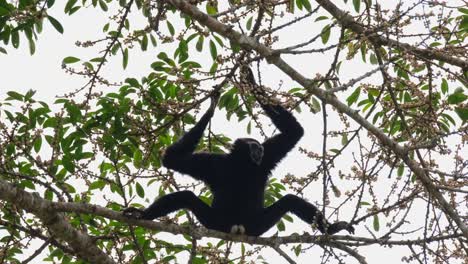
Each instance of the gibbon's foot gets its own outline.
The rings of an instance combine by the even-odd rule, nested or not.
[[[328,226],[327,231],[327,233],[331,235],[336,233],[342,230],[346,230],[347,231],[351,234],[354,234],[355,230],[353,226],[347,222],[345,221],[338,221],[340,222],[336,222]]]
[[[125,217],[133,219],[142,219],[143,215],[143,210],[136,208],[130,207],[123,210],[122,213]]]
[[[245,229],[243,225],[233,225],[231,228],[231,229],[230,233],[233,234],[238,234],[242,235],[245,234]]]
[[[339,221],[332,224],[328,223],[328,221],[324,218],[322,213],[318,212],[314,219],[314,223],[312,225],[313,229],[315,226],[321,233],[326,234],[332,235],[342,230],[345,230],[352,234],[354,234],[355,229],[352,225],[345,221]]]

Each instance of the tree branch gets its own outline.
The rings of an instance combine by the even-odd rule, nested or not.
[[[454,57],[448,55],[444,52],[432,49],[422,49],[388,38],[382,37],[355,21],[353,17],[337,7],[337,6],[328,0],[315,0],[319,4],[338,20],[342,26],[349,29],[358,34],[365,36],[376,45],[383,45],[393,47],[397,47],[402,49],[419,57],[421,57],[427,60],[431,60],[435,59],[461,68],[464,70],[468,70],[468,60]],[[371,31],[371,35],[367,33]]]
[[[14,185],[3,180],[0,180],[0,199],[14,204],[18,207],[23,209],[39,218],[55,237],[59,238],[67,242],[69,246],[73,249],[78,257],[92,263],[113,264],[115,263],[107,254],[102,251],[95,245],[93,240],[86,234],[77,230],[67,222],[63,214],[57,212],[52,210],[53,202],[44,199],[34,194],[32,194],[14,186]]]
[[[191,5],[183,0],[166,0],[180,11],[196,20],[207,27],[232,41],[239,44],[242,48],[249,50],[254,50],[267,60],[270,63],[276,66],[294,80],[303,86],[310,92],[325,102],[335,107],[338,111],[343,112],[369,131],[385,146],[392,150],[411,170],[416,176],[418,180],[422,183],[426,190],[438,203],[447,216],[455,222],[462,232],[468,239],[468,228],[457,213],[445,199],[419,164],[410,158],[406,149],[388,136],[381,130],[360,115],[358,110],[354,110],[343,103],[334,95],[324,90],[317,88],[312,80],[307,78],[301,74],[284,61],[277,52],[251,38],[236,31],[230,26],[225,25],[213,18],[202,12],[196,7]],[[324,2],[324,4],[332,4],[327,1],[321,0],[318,2]]]

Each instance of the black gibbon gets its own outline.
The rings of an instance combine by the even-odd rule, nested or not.
[[[179,191],[161,197],[144,210],[133,208],[124,209],[124,215],[131,218],[151,220],[181,209],[188,209],[194,214],[201,224],[207,228],[229,233],[234,233],[258,236],[264,233],[277,223],[286,213],[291,212],[307,223],[316,225],[322,233],[333,234],[342,230],[354,233],[354,228],[346,222],[342,221],[331,224],[327,221],[317,207],[297,196],[291,194],[287,194],[269,207],[264,207],[264,194],[270,173],[274,168],[296,144],[303,135],[304,131],[293,115],[281,106],[260,102],[262,108],[280,132],[262,143],[252,138],[239,138],[234,142],[232,150],[228,154],[200,153],[193,153],[209,121],[214,114],[217,98],[212,98],[211,106],[195,126],[188,131],[182,138],[168,148],[163,156],[162,163],[165,167],[190,176],[207,184],[213,195],[213,200],[210,207],[190,191]]]

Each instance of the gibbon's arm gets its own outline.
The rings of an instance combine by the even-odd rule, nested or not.
[[[304,130],[295,117],[280,105],[261,104],[262,107],[275,126],[280,130],[280,134],[274,136],[263,143],[264,151],[264,155],[262,165],[264,168],[269,170],[273,169],[280,160],[285,157],[288,152],[292,149],[304,134]]]
[[[264,148],[264,154],[262,162],[262,166],[267,170],[273,169],[276,165],[295,145],[303,135],[304,131],[301,125],[297,121],[295,117],[280,105],[275,105],[265,102],[265,92],[256,83],[252,70],[248,66],[243,66],[241,69],[241,83],[248,85],[250,90],[265,112],[281,133],[267,140],[262,144]]]
[[[196,179],[204,181],[208,181],[208,176],[207,172],[209,169],[213,155],[208,153],[193,153],[202,136],[205,129],[214,112],[213,104],[195,126],[190,129],[183,137],[166,149],[165,153],[162,160],[162,164],[168,169],[172,169],[178,172],[189,175]]]

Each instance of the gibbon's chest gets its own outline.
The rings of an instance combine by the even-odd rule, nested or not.
[[[265,177],[265,173],[261,171],[260,167],[254,164],[237,162],[231,162],[225,165],[225,175],[229,178],[230,178],[234,181],[242,180],[245,181],[254,181],[263,179]]]
[[[228,193],[234,190],[238,194],[240,189],[243,192],[251,192],[249,191],[259,192],[259,190],[264,189],[268,179],[268,175],[261,171],[258,166],[246,165],[239,164],[228,162],[223,164],[219,164],[214,171],[214,179],[213,183],[214,187],[218,189],[223,190],[223,193]]]

